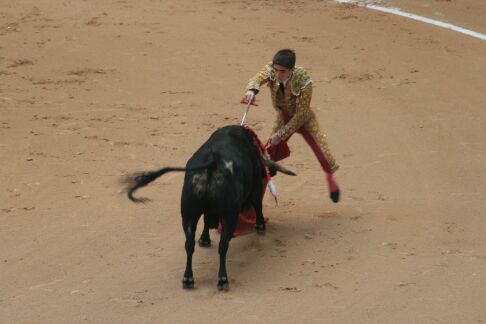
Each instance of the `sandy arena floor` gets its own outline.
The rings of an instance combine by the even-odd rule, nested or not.
[[[0,323],[486,323],[486,42],[444,29],[355,6],[324,1],[148,0],[134,1],[4,0],[0,8],[0,183]],[[253,234],[232,240],[229,253],[230,292],[217,292],[218,248],[196,249],[194,267],[197,289],[186,292],[180,286],[186,258],[179,211],[182,174],[167,175],[139,193],[154,200],[149,204],[139,206],[127,201],[117,180],[128,172],[181,165],[217,127],[240,122],[245,107],[239,104],[247,79],[270,60],[276,50],[287,46],[297,50],[298,64],[309,69],[314,81],[313,105],[341,168],[337,175],[343,193],[341,204],[330,202],[323,174],[309,148],[297,134],[290,142],[292,155],[284,164],[298,173],[298,178],[275,177],[281,204],[279,208],[266,196],[264,213],[270,220],[266,237]],[[486,33],[486,3],[482,0],[392,0],[389,5]],[[264,140],[270,135],[274,114],[266,88],[258,97],[260,106],[251,110],[248,121]]]

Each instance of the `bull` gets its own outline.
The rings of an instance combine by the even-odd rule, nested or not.
[[[194,280],[192,266],[192,257],[194,252],[196,228],[200,218],[204,213],[204,228],[198,242],[200,246],[207,247],[211,245],[209,229],[215,228],[221,223],[221,233],[219,245],[219,254],[220,260],[217,286],[219,290],[228,290],[229,284],[226,267],[226,256],[230,242],[237,226],[240,213],[253,207],[256,215],[256,231],[261,234],[265,233],[265,224],[262,208],[263,187],[262,182],[267,175],[267,169],[274,175],[278,171],[290,175],[296,174],[277,163],[261,157],[261,153],[255,144],[252,133],[244,127],[234,125],[221,128],[215,131],[205,143],[198,149],[188,161],[185,168],[177,167],[166,167],[156,171],[136,173],[128,177],[127,193],[130,200],[134,202],[143,202],[148,199],[134,197],[134,192],[168,172],[177,171],[186,172],[182,191],[181,204],[182,225],[185,235],[185,248],[187,256],[187,261],[182,283],[184,289],[194,288]]]

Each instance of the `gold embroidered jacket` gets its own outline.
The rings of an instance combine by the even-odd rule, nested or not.
[[[279,85],[271,62],[269,63],[251,79],[248,82],[246,90],[254,89],[259,91],[262,85],[267,84],[270,89],[273,107],[278,111],[277,120],[274,129],[282,140],[285,140],[313,117],[316,117],[310,108],[310,103],[312,96],[312,81],[306,70],[300,67],[296,67],[292,75],[285,85],[283,94],[279,89]],[[292,116],[288,123],[284,125],[283,117],[281,111],[286,111]]]

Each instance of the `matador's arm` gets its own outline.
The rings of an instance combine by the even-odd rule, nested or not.
[[[246,88],[246,90],[256,90],[257,93],[260,89],[260,86],[266,83],[272,76],[273,69],[271,64],[267,64],[264,68],[260,70],[257,74],[248,81]]]

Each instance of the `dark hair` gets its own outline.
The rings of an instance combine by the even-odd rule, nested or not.
[[[291,69],[295,67],[296,57],[295,52],[291,49],[281,49],[274,55],[272,63],[274,64],[283,66],[289,69]]]

